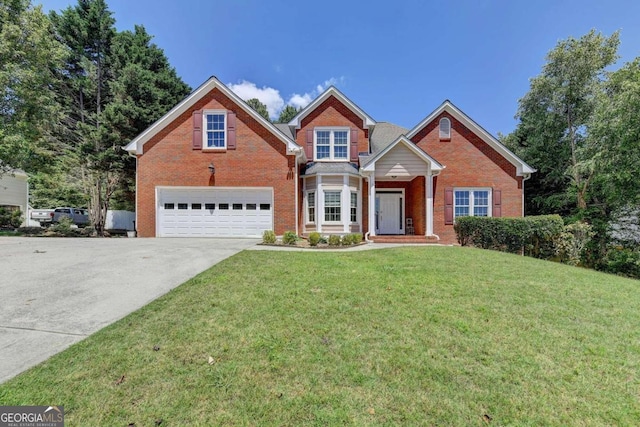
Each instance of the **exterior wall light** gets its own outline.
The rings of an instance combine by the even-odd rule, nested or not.
[[[211,162],[208,167],[210,174],[214,175],[215,173],[215,167],[213,163]]]

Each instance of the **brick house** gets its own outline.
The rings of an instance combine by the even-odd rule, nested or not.
[[[263,118],[216,78],[212,77],[124,148],[137,158],[136,222],[140,237],[261,237],[263,230],[274,230],[279,236],[289,229],[303,236],[318,230],[322,235],[360,233],[371,239],[411,234],[423,241],[455,243],[454,217],[465,215],[500,216],[523,216],[524,181],[535,171],[449,101],[443,103],[411,130],[385,122],[377,122],[333,86],[327,89],[287,124],[273,124]]]

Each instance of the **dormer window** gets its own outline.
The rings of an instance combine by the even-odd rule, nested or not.
[[[350,134],[349,129],[333,128],[315,128],[315,161],[347,161],[349,153]]]
[[[450,119],[449,119],[445,117],[440,120],[439,125],[439,138],[442,140],[446,140],[451,139],[451,124]]]

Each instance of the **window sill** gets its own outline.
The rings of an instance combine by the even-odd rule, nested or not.
[[[207,148],[203,148],[202,151],[209,151],[222,152],[227,151],[227,148],[225,147],[205,147]]]

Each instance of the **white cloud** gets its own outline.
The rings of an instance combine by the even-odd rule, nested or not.
[[[289,98],[288,104],[293,106],[297,108],[304,108],[312,101],[329,87],[334,86],[343,85],[345,82],[345,76],[338,77],[340,78],[332,77],[329,79],[324,81],[322,84],[318,84],[315,89],[309,92],[303,94],[299,94],[295,93]]]
[[[260,88],[255,85],[257,84],[244,80],[236,84],[228,84],[228,87],[241,98],[246,101],[253,98],[257,98],[261,102],[266,105],[269,115],[272,119],[277,117],[280,111],[285,106],[284,101],[278,90],[270,87],[264,86]]]
[[[276,119],[286,103],[277,89],[265,86],[261,88],[257,87],[255,83],[243,80],[235,84],[228,83],[228,87],[241,98],[246,101],[253,98],[257,98],[261,102],[266,105],[269,115],[272,119]],[[316,86],[312,91],[302,94],[294,93],[289,98],[286,104],[294,106],[296,108],[304,108],[330,86],[344,85],[346,77],[342,76],[338,78],[333,77]]]

